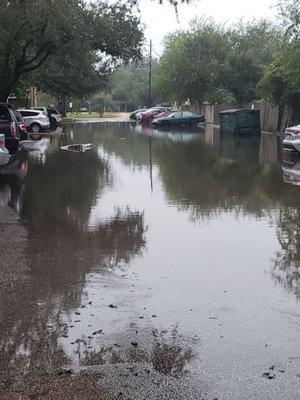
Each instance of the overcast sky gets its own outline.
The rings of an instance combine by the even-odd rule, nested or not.
[[[140,0],[140,6],[143,23],[146,25],[146,37],[148,41],[152,37],[154,49],[156,54],[160,54],[162,50],[162,42],[164,35],[182,28],[185,29],[189,27],[189,22],[197,16],[212,16],[216,21],[230,24],[235,21],[242,18],[245,20],[262,17],[275,19],[276,11],[275,6],[278,0],[198,0],[192,4],[179,6],[179,22],[178,22],[173,8],[164,0],[164,5],[159,5],[157,0]]]

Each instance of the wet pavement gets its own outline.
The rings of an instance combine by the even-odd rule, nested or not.
[[[300,283],[299,172],[300,159],[288,153],[282,156],[279,137],[269,135],[258,137],[220,137],[217,129],[155,131],[126,123],[84,124],[67,125],[65,135],[43,139],[19,154],[0,176],[1,245],[7,251],[0,262],[0,369],[0,399],[208,399],[212,400],[279,399],[294,400],[300,397]],[[92,149],[82,152],[61,151],[60,146],[91,142]]]

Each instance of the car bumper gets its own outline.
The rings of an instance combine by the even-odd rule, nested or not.
[[[298,151],[296,152],[300,152],[300,138],[291,139],[289,138],[284,138],[283,143],[282,141],[282,146],[284,149]]]

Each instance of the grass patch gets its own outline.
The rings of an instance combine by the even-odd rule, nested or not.
[[[101,119],[102,118],[113,118],[117,116],[118,116],[119,113],[104,113],[103,116],[101,116],[96,112],[90,112],[92,113],[86,112],[81,112],[77,113],[67,113],[67,120],[86,119],[97,118]]]

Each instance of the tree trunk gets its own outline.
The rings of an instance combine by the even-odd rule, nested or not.
[[[62,95],[57,99],[58,101],[58,107],[60,112],[62,116],[62,117],[66,117],[67,111],[67,98],[63,95]]]
[[[1,81],[1,76],[0,79],[0,101],[5,102],[7,102],[7,99],[11,93],[12,90],[14,86],[13,84],[9,82],[9,83]]]

